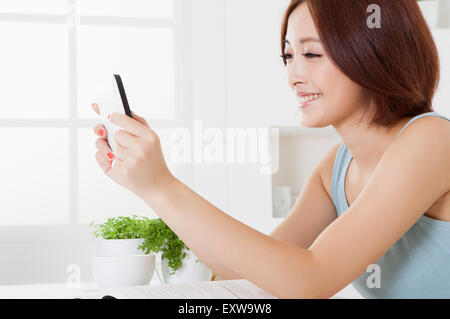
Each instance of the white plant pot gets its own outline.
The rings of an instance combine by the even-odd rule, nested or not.
[[[135,255],[144,255],[144,250],[138,249],[139,245],[143,243],[144,239],[102,239],[101,256],[112,256]]]
[[[165,259],[161,259],[161,262],[163,277],[165,284],[192,283],[204,281],[208,281],[211,279],[212,273],[210,269],[204,264],[200,260],[196,262],[197,258],[194,253],[190,250],[186,250],[186,255],[182,261],[182,266],[178,269],[171,276],[172,270],[168,265],[168,261]]]
[[[426,21],[430,28],[436,28],[438,23],[439,11],[439,2],[436,0],[426,0],[424,1],[419,1],[418,3],[421,9]]]
[[[134,255],[112,256],[92,256],[92,273],[95,280],[102,288],[120,287],[133,286],[148,285],[152,278],[155,266],[155,257],[154,253],[149,255]]]

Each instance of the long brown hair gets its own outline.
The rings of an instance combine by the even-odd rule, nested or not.
[[[288,20],[292,12],[301,4],[307,3],[325,50],[332,61],[347,77],[362,87],[368,102],[373,101],[376,109],[370,111],[374,114],[368,123],[389,128],[403,118],[433,111],[432,100],[439,83],[440,73],[440,65],[438,51],[430,30],[421,12],[416,0],[292,0],[285,13],[281,31],[281,49],[284,54]],[[370,15],[366,10],[370,4],[377,4],[381,10],[381,28],[368,28],[367,21]],[[369,109],[369,102],[364,106],[364,115]]]

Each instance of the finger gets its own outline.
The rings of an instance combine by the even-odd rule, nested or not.
[[[128,132],[124,130],[118,130],[114,135],[114,139],[121,147],[130,148],[132,149],[135,148],[138,142],[138,137],[135,136],[129,132]]]
[[[125,162],[132,158],[133,157],[133,153],[131,152],[129,148],[123,147],[119,145],[118,146],[114,154],[115,156],[114,160],[118,159],[119,160],[123,162]]]
[[[106,160],[101,152],[97,151],[95,155],[96,160],[98,164],[105,174],[108,169],[108,168],[112,166],[112,160]]]
[[[91,105],[94,111],[99,115],[100,115],[100,111],[98,105],[96,103],[92,103],[92,105]]]
[[[111,114],[110,119],[112,123],[117,125],[136,136],[144,136],[147,132],[148,134],[148,126],[146,126],[140,122],[124,114],[116,113],[116,112]]]
[[[97,124],[93,129],[95,134],[97,134],[99,136],[106,137],[107,135],[107,131],[103,124]]]
[[[111,167],[108,168],[105,172],[106,175],[114,180],[118,177],[115,175],[120,175],[121,173],[119,172],[123,171],[124,167],[123,161],[117,158],[112,161]]]
[[[109,160],[109,161],[114,159],[115,157],[115,153],[114,155],[106,139],[104,138],[100,138],[96,140],[95,145],[99,152],[103,154],[105,159]]]
[[[137,120],[137,121],[146,126],[149,127],[149,125],[146,119],[145,118],[140,116],[136,114],[132,111],[131,111],[133,119]]]

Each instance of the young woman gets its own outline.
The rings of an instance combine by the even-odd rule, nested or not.
[[[133,113],[134,120],[113,112],[110,121],[124,128],[114,136],[119,146],[116,154],[112,154],[105,138],[105,128],[99,124],[93,128],[98,135],[96,159],[106,175],[142,198],[179,236],[208,267],[224,279],[245,278],[279,298],[329,298],[351,283],[364,296],[370,298],[450,298],[450,131],[449,119],[433,111],[431,103],[439,78],[439,63],[437,51],[430,32],[415,0],[339,0],[293,0],[287,10],[282,28],[282,53],[290,86],[297,96],[302,114],[302,125],[310,127],[334,126],[343,141],[331,149],[312,172],[289,216],[268,236],[251,228],[226,214],[198,195],[171,174],[164,161],[158,137],[143,118]],[[381,28],[369,28],[367,8],[372,4],[380,6]]]

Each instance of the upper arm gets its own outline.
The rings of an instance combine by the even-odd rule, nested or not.
[[[322,172],[329,173],[334,162],[339,143],[330,150],[318,164],[310,174],[294,206],[288,215],[269,236],[281,241],[290,243],[306,249],[311,245],[316,238],[331,222],[337,218],[337,213],[333,203],[324,186],[322,178]]]
[[[309,249],[312,253],[314,264],[316,285],[320,286],[322,296],[332,296],[366,271],[367,266],[375,262],[388,251],[436,200],[449,190],[450,182],[450,126],[446,123],[418,120],[394,141],[382,157],[366,185],[350,208],[321,233]]]

